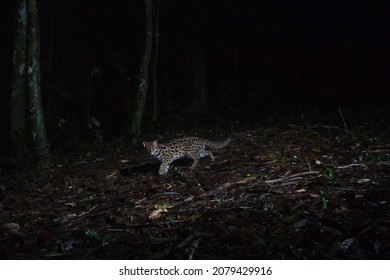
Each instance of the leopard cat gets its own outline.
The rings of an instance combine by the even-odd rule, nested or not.
[[[149,142],[144,141],[143,145],[151,155],[155,157],[162,162],[159,169],[159,174],[163,175],[167,174],[171,163],[179,158],[188,157],[192,159],[193,163],[189,170],[193,171],[199,162],[199,158],[210,156],[212,161],[216,160],[215,159],[211,151],[205,148],[215,149],[222,148],[229,144],[232,138],[228,138],[222,141],[210,141],[195,137],[187,137],[172,140],[169,142],[163,144],[159,144],[157,140]]]

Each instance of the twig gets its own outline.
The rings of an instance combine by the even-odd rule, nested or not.
[[[188,236],[187,236],[185,240],[184,240],[179,244],[177,246],[178,249],[182,249],[190,243],[195,237],[199,237],[200,236],[200,232],[194,231],[196,232],[192,233]]]
[[[107,246],[111,243],[115,242],[121,239],[123,239],[123,237],[117,237],[119,238],[115,238],[111,240],[103,242],[102,243],[101,245],[95,248],[90,249],[85,255],[84,253],[83,259],[87,259],[89,255],[92,255],[90,254],[94,253],[102,248]]]
[[[267,180],[264,182],[272,184],[273,183],[284,181],[301,179],[300,175],[301,176],[312,175],[318,174],[321,172],[319,171],[307,171],[309,172],[305,172],[292,175],[287,177],[271,180]],[[298,177],[300,178],[297,178]]]
[[[190,250],[187,252],[191,254],[188,256],[192,258],[194,253],[198,246],[199,241],[203,238],[208,238],[213,237],[213,234],[199,232],[195,231],[196,232],[192,233],[184,240],[176,246],[172,248],[172,247],[167,248],[164,250],[154,254],[148,258],[146,259],[161,259],[166,257],[170,255],[173,250],[176,249],[180,250],[190,245],[191,241],[193,241],[191,246],[188,250]],[[193,251],[191,249],[192,246],[193,246],[194,246]]]
[[[356,163],[358,164],[350,164],[342,166],[339,166],[335,168],[338,169],[345,169],[347,168],[360,166],[368,168],[367,167],[365,164]]]
[[[331,129],[340,129],[340,127],[334,126],[323,125],[322,127],[324,128]]]
[[[364,150],[360,152],[363,153],[368,153],[366,154],[375,153],[389,153],[390,151],[389,149],[385,149],[381,150],[379,149],[375,149],[377,150],[370,150],[372,151],[368,150]]]
[[[339,106],[338,110],[344,124],[344,126],[345,132],[347,130],[347,126],[345,120],[341,111],[340,107]]]
[[[317,175],[321,173],[320,171],[306,171],[308,172],[304,172],[292,175],[287,177],[270,180],[266,180],[265,183],[270,184],[278,183],[282,182],[285,183],[287,182],[292,183],[293,181],[297,181],[302,179],[302,176],[313,175]],[[345,169],[353,167],[359,167],[357,166],[368,167],[364,164],[351,164],[347,165],[335,167],[335,169]]]
[[[202,238],[197,238],[199,239],[194,240],[191,245],[188,249],[187,251],[188,257],[187,259],[190,260],[194,259],[193,258],[193,256],[198,248],[199,243]]]

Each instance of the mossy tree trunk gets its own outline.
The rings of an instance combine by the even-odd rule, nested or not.
[[[41,80],[40,57],[40,47],[39,24],[37,6],[36,0],[27,0],[27,16],[28,20],[27,37],[27,52],[28,62],[27,66],[28,80],[28,90],[29,110],[31,122],[31,129],[32,137],[36,152],[39,160],[48,160],[50,157],[49,145],[46,132],[43,108],[41,94]]]
[[[136,137],[141,136],[141,126],[144,113],[146,97],[148,89],[149,81],[149,68],[152,51],[153,43],[153,5],[152,0],[145,0],[145,44],[141,59],[139,73],[139,82],[136,94],[135,106],[133,111],[130,129],[130,134]]]
[[[15,28],[15,40],[13,66],[13,73],[12,90],[10,106],[10,139],[15,148],[16,160],[23,160],[27,149],[26,141],[28,133],[27,128],[31,129],[32,140],[39,160],[48,160],[50,156],[49,146],[46,133],[41,97],[41,87],[40,82],[41,78],[40,59],[40,48],[39,25],[36,0],[16,0]],[[30,117],[30,126],[26,123],[27,109]]]
[[[12,90],[10,104],[10,140],[15,150],[15,160],[22,160],[26,153],[26,126],[27,86],[26,79],[27,81],[26,72],[27,50],[27,11],[26,0],[16,0],[15,3],[16,7],[15,12],[15,22],[14,51],[12,65],[13,65]]]

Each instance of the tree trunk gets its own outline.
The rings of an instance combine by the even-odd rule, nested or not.
[[[134,136],[141,136],[141,126],[144,113],[145,104],[149,81],[148,80],[149,74],[148,74],[153,42],[153,17],[152,0],[145,0],[145,45],[142,56],[140,64],[139,77],[139,82],[136,95],[135,106],[134,110],[130,129],[130,133]]]
[[[194,56],[193,61],[193,85],[194,93],[193,108],[195,113],[202,114],[208,113],[209,105],[206,68],[205,59],[203,53],[198,49],[197,49]]]
[[[165,88],[166,96],[166,105],[169,109],[171,107],[170,102],[170,98],[169,89],[170,91],[169,82],[168,69],[169,69],[167,61],[167,55],[166,53],[163,57],[164,69]]]
[[[13,62],[12,91],[10,105],[10,140],[15,149],[16,154],[15,156],[16,160],[23,158],[26,152],[26,115],[27,97],[26,68],[27,55],[26,51],[27,41],[27,21],[26,0],[16,0],[15,25],[15,36]]]
[[[152,77],[152,82],[153,102],[153,117],[156,121],[157,120],[158,110],[158,103],[157,82],[157,65],[158,59],[159,37],[159,17],[160,7],[159,9],[160,0],[156,0],[155,4],[154,13],[154,19],[153,17],[154,23],[153,34],[154,44],[153,49],[154,47],[153,58],[151,67]]]
[[[28,91],[29,109],[31,121],[31,129],[33,141],[36,151],[39,160],[48,160],[50,157],[49,144],[47,138],[42,103],[40,78],[41,80],[40,59],[40,48],[39,25],[37,8],[37,4],[36,0],[29,0],[27,6],[27,17],[28,21],[27,36],[28,47],[27,49],[28,65],[27,69],[28,77]]]
[[[194,91],[192,108],[195,114],[204,114],[208,113],[209,105],[208,90],[207,81],[206,66],[204,53],[201,45],[200,26],[199,20],[200,16],[200,9],[197,5],[195,10],[196,14],[196,20],[194,40],[194,45],[193,68],[193,89]]]
[[[45,58],[47,62],[45,69],[41,69],[42,76],[44,81],[41,86],[46,94],[46,96],[43,108],[44,108],[46,119],[46,125],[48,129],[48,133],[52,132],[55,133],[55,131],[58,127],[58,117],[56,108],[54,86],[53,70],[54,68],[53,58],[54,46],[55,27],[56,19],[56,5],[57,1],[53,1],[53,11],[51,15],[50,21],[49,34],[48,47],[47,54]]]

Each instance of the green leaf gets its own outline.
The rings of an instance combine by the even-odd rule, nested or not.
[[[334,179],[335,177],[335,169],[332,167],[327,167],[326,169],[325,167],[324,174],[325,176],[330,179]]]
[[[64,245],[62,241],[63,240],[56,240],[55,244],[56,244],[53,249],[49,252],[44,255],[49,258],[54,257],[63,256],[64,254]]]
[[[260,172],[258,173],[253,173],[247,174],[247,177],[251,177],[262,178],[267,175],[266,174],[265,172]]]
[[[352,140],[350,136],[346,134],[340,136],[336,136],[336,138],[335,139],[338,144],[344,144],[348,143]]]
[[[151,243],[152,244],[162,244],[169,243],[173,241],[177,240],[177,236],[169,237],[158,237],[149,235],[151,236],[149,236]]]
[[[51,257],[56,257],[65,255],[61,252],[59,252],[56,250],[52,251],[51,251],[45,254],[46,257],[50,258]]]
[[[375,136],[371,135],[367,133],[364,133],[360,136],[362,136],[363,141],[373,144],[373,143],[377,143],[379,140],[379,138]]]
[[[110,242],[115,239],[115,236],[113,234],[109,233],[107,233],[107,235],[106,233],[102,239],[102,243],[103,245],[107,245]]]
[[[87,229],[85,233],[86,233],[86,235],[90,238],[95,239],[99,241],[102,241],[102,239],[98,234],[97,232],[91,229]]]

